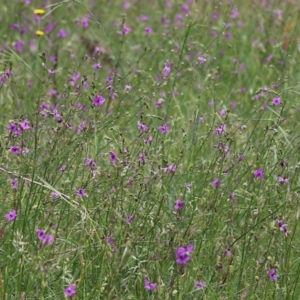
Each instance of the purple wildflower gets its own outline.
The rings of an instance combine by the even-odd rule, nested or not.
[[[276,269],[270,269],[270,271],[268,273],[270,280],[274,281],[277,280],[277,276],[275,270]]]
[[[163,75],[165,78],[169,77],[171,70],[171,63],[165,63],[165,65],[163,69]]]
[[[114,164],[117,158],[116,154],[113,152],[109,152],[109,155],[111,164]]]
[[[276,97],[272,99],[272,104],[275,106],[279,106],[281,103],[281,98],[277,97]]]
[[[226,128],[226,124],[223,124],[219,126],[216,130],[216,135],[219,136],[225,133]]]
[[[83,188],[79,188],[76,192],[76,196],[81,197],[86,197],[87,195],[84,189]]]
[[[137,123],[138,128],[140,131],[140,133],[144,132],[148,130],[148,128],[145,124],[140,122],[139,120]]]
[[[62,29],[60,29],[57,34],[57,37],[62,38],[68,37],[67,36],[68,34],[66,30]]]
[[[197,281],[194,286],[195,289],[200,289],[206,286],[206,282]]]
[[[132,222],[135,216],[136,215],[132,215],[128,216],[126,219],[125,217],[125,222],[128,224]]]
[[[17,211],[15,210],[10,211],[9,213],[5,214],[5,219],[8,221],[14,221],[17,216]]]
[[[151,27],[146,27],[144,30],[146,34],[147,35],[151,34],[153,31]]]
[[[202,56],[199,56],[198,59],[199,63],[202,64],[205,62],[206,62],[206,58]]]
[[[150,291],[154,290],[157,286],[157,283],[152,283],[146,279],[144,281],[144,285],[145,289]]]
[[[96,70],[102,68],[101,64],[99,63],[97,63],[93,65],[93,69]]]
[[[163,134],[167,133],[169,131],[168,126],[169,125],[165,124],[163,125],[158,127],[158,130]]]
[[[263,179],[263,169],[257,169],[259,170],[255,170],[253,173],[253,176],[256,178]]]
[[[18,180],[16,179],[10,179],[12,188],[15,189],[17,189],[18,184]]]
[[[177,166],[173,164],[168,166],[164,168],[161,169],[165,172],[163,173],[174,173],[176,171],[177,167]]]
[[[120,35],[127,35],[129,33],[131,29],[125,24],[124,23],[122,30],[118,32]]]
[[[105,98],[100,95],[98,95],[94,97],[93,100],[93,104],[96,106],[102,106],[104,104],[105,100]]]
[[[75,293],[76,295],[75,285],[70,285],[70,286],[64,289],[64,292],[65,296],[70,297],[72,297]]]
[[[53,240],[53,236],[51,235],[46,235],[44,230],[37,229],[37,231],[36,229],[38,239],[41,240],[42,244],[51,244]]]
[[[280,176],[278,176],[277,180],[281,183],[287,183],[290,181],[286,178],[284,178]]]
[[[12,146],[10,149],[10,153],[13,154],[17,154],[15,155],[21,154],[20,148],[19,147],[15,145],[16,146]]]
[[[279,220],[278,222],[278,226],[280,231],[284,232],[285,236],[288,236],[290,232],[287,230],[287,224],[284,223],[283,220]]]
[[[215,178],[217,179],[214,179],[211,183],[212,186],[216,188],[220,187],[221,183],[219,178]]]
[[[151,142],[153,139],[151,135],[149,137],[144,140],[145,145],[146,144],[151,143]]]
[[[179,247],[176,252],[176,263],[179,264],[188,264],[186,263],[190,260],[190,256],[194,249],[194,246],[191,244],[190,244],[186,247]]]
[[[179,199],[175,201],[174,209],[177,210],[182,210],[184,206],[184,203]]]
[[[31,128],[30,125],[29,121],[27,120],[25,120],[19,123],[21,129],[25,131],[27,131]]]

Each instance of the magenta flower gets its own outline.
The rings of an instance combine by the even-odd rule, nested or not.
[[[273,281],[277,280],[277,276],[275,270],[276,269],[270,269],[270,271],[268,273],[270,280]]]
[[[219,179],[220,178],[215,178],[217,179],[214,179],[211,183],[212,186],[216,188],[220,187],[221,183]]]
[[[176,263],[179,264],[188,264],[186,263],[190,260],[190,256],[194,249],[194,246],[191,244],[190,244],[186,247],[179,247],[176,252]]]
[[[184,206],[184,203],[179,199],[175,201],[174,209],[177,210],[182,210]]]
[[[19,147],[15,145],[16,146],[12,146],[10,149],[10,153],[16,155],[21,154],[21,151]]]
[[[177,167],[177,166],[173,164],[168,166],[164,168],[161,169],[165,172],[163,173],[174,173],[176,171]]]
[[[51,244],[53,241],[53,236],[51,235],[46,235],[44,230],[37,229],[37,231],[36,229],[38,239],[41,240],[42,244]]]
[[[272,99],[272,104],[275,106],[279,106],[281,103],[281,98],[277,97],[276,97]]]
[[[263,169],[257,169],[259,170],[255,170],[253,173],[253,175],[254,177],[259,179],[263,179]]]
[[[168,77],[169,77],[171,70],[171,63],[165,63],[165,65],[163,69],[163,77],[167,78]]]
[[[87,195],[84,189],[83,188],[79,188],[76,192],[76,196],[79,197],[86,197]]]
[[[91,159],[90,158],[86,158],[85,161],[86,166],[90,167],[91,168],[95,167],[96,166],[95,162]]]
[[[15,210],[10,211],[9,213],[5,214],[5,219],[8,221],[13,221],[15,220],[17,216],[17,211]]]
[[[99,63],[97,63],[93,65],[93,69],[96,70],[100,69],[101,68],[102,68],[101,64]]]
[[[111,164],[114,164],[117,159],[117,157],[115,153],[113,152],[109,152],[109,155]]]
[[[137,123],[138,128],[140,131],[140,133],[144,132],[148,130],[148,128],[145,124],[140,122],[139,120]]]
[[[147,144],[151,143],[151,142],[153,139],[151,135],[143,141],[145,142],[143,143]]]
[[[206,282],[197,281],[194,286],[195,289],[200,289],[206,286]]]
[[[125,217],[125,222],[128,224],[132,222],[135,216],[136,215],[132,215],[128,216],[126,219]]]
[[[144,281],[144,285],[145,289],[150,291],[154,290],[157,286],[157,283],[152,283],[146,279]]]
[[[226,128],[226,124],[224,124],[220,125],[219,127],[217,127],[216,131],[216,135],[219,136],[225,133]]]
[[[202,56],[199,56],[198,59],[199,63],[202,64],[205,62],[206,62],[206,58]]]
[[[98,95],[94,97],[93,100],[92,99],[94,105],[97,106],[102,106],[105,102],[105,98],[100,95]]]
[[[279,220],[278,222],[278,226],[280,231],[284,232],[285,236],[288,236],[290,232],[290,231],[287,230],[287,224],[284,223],[283,220]]]
[[[168,125],[166,124],[163,125],[158,127],[158,130],[163,134],[167,133],[168,131],[169,133]]]
[[[125,91],[130,91],[132,88],[132,86],[130,85],[125,85],[125,89],[124,87]]]
[[[71,285],[63,290],[65,291],[64,292],[65,296],[70,297],[72,297],[75,293],[76,295],[76,292],[75,285]]]
[[[29,121],[27,120],[25,120],[21,122],[20,121],[19,125],[22,130],[27,131],[31,128],[30,125]]]
[[[62,29],[60,29],[57,34],[57,37],[62,38],[68,37],[67,36],[68,34],[66,30]]]
[[[18,184],[18,180],[16,179],[10,179],[11,183],[12,189],[17,189]]]
[[[151,27],[146,27],[144,30],[147,36],[148,35],[150,34],[153,33],[153,31]]]
[[[278,176],[277,181],[278,179],[278,182],[283,183],[287,183],[290,181],[286,178],[284,178],[280,176]]]
[[[125,24],[124,24],[122,29],[123,30],[119,31],[119,34],[123,35],[127,35],[130,31],[131,29]]]

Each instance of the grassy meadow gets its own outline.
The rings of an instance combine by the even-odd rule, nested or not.
[[[114,0],[13,0],[2,3],[0,35],[0,170],[1,195],[0,238],[0,299],[111,299],[115,300],[168,299],[190,300],[239,299],[300,299],[300,245],[298,224],[300,215],[300,47],[298,43],[300,20],[300,6],[296,0],[232,1],[178,0]]]

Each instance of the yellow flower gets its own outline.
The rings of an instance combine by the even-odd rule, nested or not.
[[[40,36],[44,35],[44,32],[40,30],[37,30],[36,33],[36,35]]]
[[[35,9],[34,12],[34,14],[41,15],[45,13],[45,10],[41,9]]]

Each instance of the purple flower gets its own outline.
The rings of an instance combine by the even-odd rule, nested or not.
[[[10,149],[10,153],[12,154],[16,154],[15,155],[21,154],[20,148],[19,147],[15,145],[16,146],[12,146]]]
[[[183,209],[184,205],[184,203],[179,199],[175,201],[174,209],[176,210],[180,210]]]
[[[168,126],[169,125],[165,124],[163,125],[158,127],[158,130],[163,134],[167,133],[169,131]]]
[[[214,179],[211,183],[212,186],[216,188],[220,187],[221,183],[219,179],[220,178],[215,178],[217,179]]]
[[[201,288],[206,286],[206,282],[196,281],[195,285],[194,286],[195,289],[201,289]]]
[[[96,164],[95,163],[92,159],[88,158],[86,158],[85,162],[86,166],[90,167],[91,168],[95,167]]]
[[[278,182],[283,183],[287,183],[290,181],[286,178],[284,178],[280,176],[278,176],[277,181],[278,179]]]
[[[10,179],[11,183],[12,189],[17,189],[18,184],[18,180],[16,179]]]
[[[226,128],[226,124],[223,124],[219,126],[216,130],[216,135],[219,136],[225,133]]]
[[[111,164],[114,164],[117,158],[116,154],[113,152],[109,152],[109,155]]]
[[[146,144],[151,143],[151,142],[153,139],[151,135],[149,137],[144,140],[145,145]]]
[[[105,98],[100,95],[98,95],[94,97],[93,100],[93,104],[96,106],[102,106],[105,102]]]
[[[25,45],[24,41],[16,41],[13,45],[13,47],[15,51],[20,53],[21,51],[22,53],[23,47]]]
[[[165,65],[163,69],[163,75],[165,78],[169,77],[171,70],[171,63],[165,63]]]
[[[124,87],[125,91],[130,91],[132,88],[132,86],[130,85],[125,85],[125,89]]]
[[[154,290],[157,286],[157,283],[152,283],[146,279],[144,281],[144,285],[145,289],[150,291]]]
[[[153,31],[151,27],[146,27],[144,30],[147,35],[151,34]]]
[[[75,293],[76,295],[75,285],[70,285],[70,286],[64,289],[64,292],[65,296],[70,297],[72,297]]]
[[[272,104],[275,106],[279,106],[281,103],[281,98],[277,97],[276,97],[272,99]]]
[[[21,129],[25,131],[27,131],[31,128],[30,125],[29,121],[27,120],[25,120],[19,123]]]
[[[76,196],[81,197],[86,197],[87,195],[84,189],[83,188],[79,188],[76,192]]]
[[[15,210],[10,211],[9,213],[5,214],[5,219],[8,221],[14,221],[17,216],[17,211]]]
[[[118,32],[120,35],[126,35],[130,32],[130,28],[125,24],[124,23],[122,30]]]
[[[270,271],[268,273],[270,280],[274,281],[277,280],[277,276],[275,270],[276,269],[270,269]]]
[[[128,216],[126,219],[125,217],[125,222],[128,224],[132,222],[135,216],[136,215],[132,215]]]
[[[141,133],[148,130],[148,128],[145,124],[140,122],[139,120],[137,123],[138,129],[139,129]]]
[[[164,168],[161,169],[165,172],[163,173],[174,173],[176,171],[177,167],[177,166],[173,164],[168,166]]]
[[[253,173],[253,176],[256,178],[263,179],[263,169],[257,169],[259,170],[255,170]]]
[[[206,62],[206,58],[202,56],[199,56],[198,59],[199,63],[202,64],[205,62]]]
[[[67,36],[68,34],[66,30],[62,29],[61,28],[58,32],[57,37],[62,38],[68,37]]]
[[[102,68],[101,64],[99,63],[97,63],[93,65],[93,69],[96,70]]]
[[[287,230],[287,224],[284,223],[283,220],[279,220],[278,222],[278,226],[280,231],[284,232],[285,236],[288,236],[290,232],[290,231]]]
[[[37,231],[36,229],[38,239],[41,240],[42,244],[51,244],[53,240],[53,236],[51,235],[46,235],[44,230],[37,229]]]
[[[179,264],[188,264],[186,263],[190,260],[190,256],[194,249],[194,246],[191,244],[190,244],[186,247],[180,247],[177,249],[176,256],[176,263]]]

